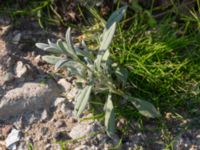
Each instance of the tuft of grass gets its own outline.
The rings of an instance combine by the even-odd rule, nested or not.
[[[132,20],[129,27],[125,30],[123,30],[123,25],[120,26],[111,50],[113,59],[128,68],[130,72],[129,80],[133,84],[131,89],[136,95],[145,99],[151,99],[163,112],[168,111],[174,111],[179,107],[183,107],[187,106],[188,100],[192,98],[194,103],[196,97],[199,95],[199,76],[198,76],[200,61],[199,52],[200,44],[200,37],[197,31],[181,35],[181,29],[173,18],[169,17],[161,20],[155,28],[151,28],[146,22],[145,18],[141,18],[144,17],[136,14]]]

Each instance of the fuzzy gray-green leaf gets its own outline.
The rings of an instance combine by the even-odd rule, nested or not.
[[[62,58],[51,55],[44,55],[46,56],[42,56],[42,59],[48,63],[53,64],[55,65],[58,61],[62,59]]]
[[[35,44],[37,48],[38,46],[38,48],[43,50],[48,47],[49,47],[49,45],[44,43],[37,43]]]
[[[114,34],[116,27],[116,23],[113,23],[111,27],[107,30],[104,31],[102,41],[100,47],[99,52],[95,61],[96,68],[99,70],[100,70],[101,62],[104,55],[106,51],[107,51],[110,44],[114,35]]]
[[[89,85],[87,86],[83,89],[82,89],[75,99],[76,105],[75,103],[74,114],[75,116],[79,117],[81,113],[82,113],[86,106],[89,100],[92,88],[92,85]]]
[[[131,102],[138,110],[142,115],[149,118],[153,118],[160,117],[160,114],[156,109],[151,103],[144,100],[142,100],[138,98],[133,97],[129,97],[129,99]]]
[[[53,47],[57,47],[57,45],[56,44],[52,42],[48,39],[47,41],[48,41],[49,46]]]
[[[62,59],[58,61],[55,65],[55,70],[56,70],[63,66],[68,60],[64,59]]]
[[[109,28],[104,31],[101,44],[100,45],[100,51],[102,51],[103,49],[103,51],[107,50],[109,46],[112,41],[112,39],[114,35],[116,28],[116,22],[114,22]]]
[[[76,54],[83,57],[87,57],[88,59],[93,60],[93,58],[94,56],[90,54],[87,50],[82,50],[78,48],[76,48]]]
[[[81,76],[85,78],[86,78],[85,74],[86,70],[83,66],[83,65],[75,61],[71,60],[66,62],[61,66],[64,67],[69,71],[70,75]]]
[[[43,51],[52,52],[50,53],[55,53],[59,54],[63,52],[58,48],[56,47],[47,47],[43,49],[45,50]]]
[[[106,131],[109,137],[110,136],[112,138],[115,132],[115,118],[114,109],[112,101],[112,96],[113,95],[109,94],[106,102],[104,107],[105,113],[105,123]]]

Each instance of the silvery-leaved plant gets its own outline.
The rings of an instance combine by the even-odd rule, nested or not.
[[[74,115],[79,117],[86,107],[90,99],[91,95],[98,96],[98,94],[102,94],[107,95],[106,98],[105,104],[103,109],[105,112],[105,126],[107,134],[112,138],[115,132],[115,122],[114,105],[113,101],[121,100],[132,103],[135,108],[143,115],[147,117],[153,118],[161,116],[160,114],[151,103],[131,96],[128,92],[123,90],[124,88],[119,87],[125,87],[127,84],[128,71],[114,62],[110,58],[110,53],[108,49],[111,42],[116,29],[116,23],[120,21],[125,13],[128,6],[124,6],[114,12],[109,18],[105,26],[105,28],[101,37],[100,47],[97,54],[92,51],[88,49],[84,41],[83,40],[80,47],[73,45],[70,33],[70,27],[66,33],[65,41],[60,40],[62,39],[57,40],[57,43],[53,43],[48,39],[48,44],[40,43],[35,44],[37,47],[53,54],[53,55],[42,56],[42,59],[47,62],[55,65],[55,69],[62,68],[66,68],[70,76],[76,76],[76,81],[79,86],[79,91],[75,98],[75,102]],[[119,99],[113,99],[113,96],[117,97],[118,95]]]

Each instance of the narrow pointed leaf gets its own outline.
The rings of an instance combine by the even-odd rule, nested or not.
[[[111,25],[115,22],[119,22],[121,20],[125,13],[127,8],[127,6],[124,6],[120,8],[114,12],[112,14],[109,18],[106,24],[106,28],[110,28]]]
[[[99,52],[95,61],[96,68],[99,70],[101,69],[101,63],[102,59],[110,44],[114,35],[114,34],[116,27],[116,23],[113,23],[113,24],[109,29],[104,31],[102,41],[100,47]]]
[[[83,90],[82,89],[75,99],[76,103],[75,105],[74,112],[75,116],[79,117],[81,113],[82,113],[86,106],[89,100],[92,88],[92,85],[90,85],[86,86]]]
[[[103,60],[104,62],[108,61],[108,59],[110,55],[110,54],[109,50],[106,50],[102,58],[102,62]]]
[[[138,99],[140,98],[129,97],[129,99],[131,102],[138,110],[142,115],[149,118],[153,118],[160,117],[160,114],[156,109],[151,103],[144,100]]]
[[[72,43],[71,34],[71,28],[68,28],[67,32],[66,33],[66,39],[67,45],[70,51],[74,53],[75,55],[75,51]]]
[[[114,136],[115,132],[115,118],[113,105],[112,101],[111,97],[112,98],[111,94],[109,94],[106,102],[104,107],[105,113],[105,123],[106,131],[108,135],[108,136],[112,138]]]
[[[55,53],[61,53],[62,52],[56,45],[56,44],[50,42],[50,40],[48,40],[48,44],[42,43],[38,43],[34,44],[37,45],[35,46],[45,51]]]
[[[116,28],[116,22],[114,22],[109,28],[104,31],[101,44],[100,45],[100,51],[103,51],[101,50],[105,51],[109,46],[111,42],[115,32]]]

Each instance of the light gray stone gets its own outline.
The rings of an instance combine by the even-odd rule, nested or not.
[[[28,69],[27,69],[26,65],[24,65],[22,61],[18,61],[16,64],[15,69],[14,70],[17,78],[20,78],[26,74]]]
[[[17,146],[17,150],[28,150],[26,143],[23,141],[22,143],[20,140],[20,143],[18,147]]]
[[[75,88],[72,88],[69,92],[68,94],[67,92],[67,97],[69,101],[72,101],[72,98],[73,100],[78,92],[78,89],[74,87]]]
[[[6,72],[2,77],[2,79],[3,83],[11,81],[14,79],[14,74],[10,72]]]
[[[74,149],[75,150],[91,150],[89,146],[85,145],[81,145],[79,146]]]
[[[26,115],[25,114],[26,121],[27,119],[28,124],[32,124],[38,121],[39,119],[40,118],[33,113],[30,114]]]
[[[67,106],[64,102],[60,107],[60,111],[67,117],[69,118],[73,116],[73,114],[72,110],[68,107]]]
[[[60,97],[56,98],[56,99],[54,103],[54,107],[58,107],[57,106],[65,101],[65,98],[61,97]]]
[[[66,123],[62,120],[58,120],[55,124],[56,129],[57,128],[66,127]]]
[[[87,121],[84,121],[80,122],[72,128],[71,132],[70,130],[69,136],[73,139],[75,139],[83,137],[89,137],[94,133],[98,131],[98,126],[99,126],[97,122],[95,122],[91,123]]]
[[[13,150],[16,149],[16,145],[18,141],[19,143],[21,136],[21,132],[18,130],[14,129],[13,128],[11,132],[6,139],[5,143],[6,141],[6,146],[9,150]]]
[[[59,92],[57,85],[51,80],[49,82],[45,84],[39,83],[34,83],[30,82],[28,83],[24,83],[23,85],[9,91],[4,95],[0,101],[0,118],[6,119],[7,118],[11,116],[21,114],[25,112],[34,111],[40,109],[46,108],[48,109],[56,98],[58,96]]]
[[[40,62],[42,62],[42,58],[41,55],[37,55],[34,59],[34,63],[37,65],[39,65]]]
[[[65,79],[63,78],[59,80],[58,83],[58,84],[62,86],[65,92],[69,92],[69,91],[71,88],[71,83],[70,83]]]
[[[23,35],[21,33],[17,33],[16,36],[15,34],[12,40],[13,44],[18,44],[21,39],[21,35]]]
[[[48,111],[46,109],[42,112],[40,121],[42,121],[42,122],[47,120],[49,116],[48,113]]]

